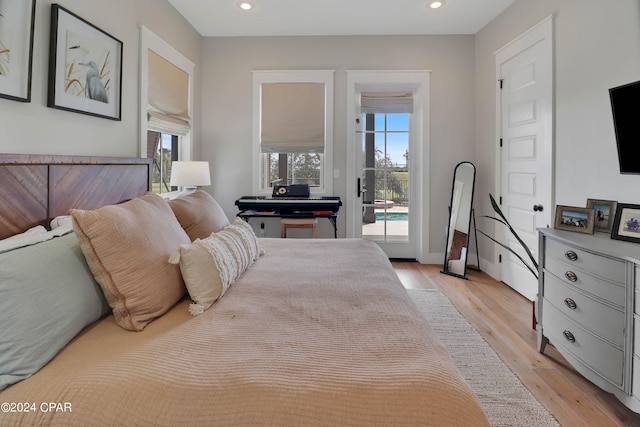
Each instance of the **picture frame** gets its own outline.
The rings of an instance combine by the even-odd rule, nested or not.
[[[613,225],[613,221],[616,213],[617,201],[594,199],[589,198],[587,201],[587,208],[594,209],[594,232],[598,232],[611,233]]]
[[[618,203],[615,217],[612,228],[611,237],[613,239],[626,241],[636,243],[640,243],[640,205],[622,203]]]
[[[47,106],[54,108],[115,120],[121,120],[122,68],[122,57],[123,43],[99,28],[57,4],[52,4],[51,21],[48,94]]]
[[[0,97],[22,102],[31,102],[31,86],[35,17],[35,0],[2,0],[0,4],[0,53]]]
[[[589,208],[579,207],[560,205],[556,205],[556,209],[554,227],[556,229],[589,234],[593,234],[594,228],[594,210]]]

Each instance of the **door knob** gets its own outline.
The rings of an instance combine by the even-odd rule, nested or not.
[[[538,204],[533,206],[533,210],[536,212],[542,212],[544,209],[543,205]]]

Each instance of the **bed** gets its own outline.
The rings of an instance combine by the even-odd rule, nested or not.
[[[0,379],[1,425],[34,425],[73,426],[104,425],[339,426],[412,425],[481,426],[489,425],[477,399],[399,281],[384,253],[374,243],[358,239],[258,239],[241,220],[229,221],[213,198],[203,192],[171,203],[149,194],[150,164],[147,160],[56,156],[0,155],[0,230],[3,239],[40,225],[49,234],[68,226],[68,213],[73,229],[43,242],[0,252],[0,320],[20,331],[0,332]],[[30,370],[17,365],[43,353],[51,353],[30,364]],[[9,310],[22,320],[5,319]],[[76,315],[77,306],[88,312]],[[66,324],[74,316],[82,319]]]

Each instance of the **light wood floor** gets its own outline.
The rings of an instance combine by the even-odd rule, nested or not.
[[[523,383],[556,418],[562,426],[640,426],[640,415],[629,410],[612,395],[602,391],[573,370],[551,345],[547,346],[543,355],[537,351],[537,334],[532,328],[532,307],[530,302],[509,287],[481,272],[469,271],[469,280],[460,279],[440,273],[441,266],[395,261],[393,266],[405,287],[413,289],[435,289],[444,293],[465,317],[480,333]]]

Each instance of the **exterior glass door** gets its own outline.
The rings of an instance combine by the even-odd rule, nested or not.
[[[409,168],[410,114],[377,114],[362,114],[357,132],[361,150],[361,175],[360,179],[362,195],[362,237],[378,242],[409,242],[410,201],[409,196]]]

